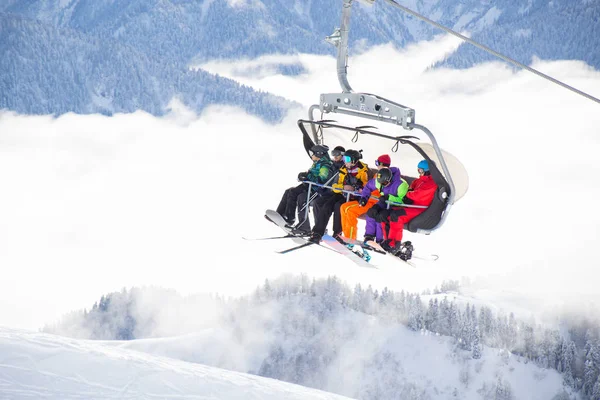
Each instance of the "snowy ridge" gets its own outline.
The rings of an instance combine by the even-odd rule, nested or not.
[[[268,400],[291,399],[344,399],[344,397],[271,379],[180,361],[107,345],[101,342],[79,340],[0,327],[0,398],[21,399],[132,399],[155,398],[200,399],[255,399]]]
[[[154,323],[169,326],[168,322],[160,320],[160,308],[167,308],[182,319],[204,320],[204,328],[190,329],[186,335],[172,333],[161,338],[152,335],[154,325],[138,319],[137,313],[125,305],[137,303],[136,298],[127,298],[123,292],[107,297],[83,319],[99,322],[98,329],[114,326],[105,338],[123,337],[123,332],[134,332],[142,339],[104,342],[110,345],[241,372],[251,373],[366,400],[397,398],[407,399],[460,398],[478,398],[476,394],[507,393],[505,399],[549,399],[562,391],[563,382],[574,383],[575,353],[579,351],[572,342],[562,341],[557,331],[543,331],[537,326],[528,325],[511,316],[493,313],[488,307],[469,307],[469,299],[457,294],[435,293],[427,306],[419,295],[403,292],[379,291],[357,285],[353,290],[334,277],[311,282],[307,277],[286,277],[272,282],[268,281],[250,297],[220,302],[220,317],[212,318],[201,311],[187,315],[175,301],[151,311]],[[89,324],[81,320],[69,323],[67,327],[57,327],[56,332],[69,335],[68,328]],[[127,314],[132,324],[123,325],[120,316]],[[442,290],[457,288],[456,283],[448,282]],[[594,341],[590,339],[587,346],[595,349]],[[595,386],[589,377],[587,385]]]

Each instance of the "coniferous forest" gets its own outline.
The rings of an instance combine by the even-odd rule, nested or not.
[[[204,296],[203,300],[219,311],[218,326],[231,334],[234,342],[242,345],[258,332],[265,347],[259,368],[243,371],[316,388],[324,388],[324,371],[332,366],[338,352],[369,330],[369,326],[389,327],[400,326],[420,334],[447,339],[452,353],[459,357],[479,360],[493,354],[505,359],[515,358],[524,363],[531,363],[544,369],[553,369],[562,374],[564,385],[591,399],[600,400],[600,327],[597,321],[564,319],[561,329],[541,326],[533,320],[520,320],[512,313],[503,311],[496,313],[488,306],[476,306],[462,301],[458,281],[447,281],[430,293],[422,294],[384,290],[380,292],[359,284],[352,288],[335,277],[317,280],[302,275],[265,282],[253,295],[235,299],[226,299],[218,295]],[[175,291],[153,288],[134,288],[104,295],[90,310],[75,311],[56,324],[44,328],[45,332],[95,339],[112,339],[127,340],[175,334],[161,330],[158,316],[168,310],[173,313],[198,303],[198,298],[181,297]],[[412,393],[417,389],[403,380],[390,379],[389,385],[368,384],[369,376],[366,371],[364,391],[358,394],[359,398],[385,398],[393,393]],[[387,347],[373,352],[368,365],[376,371],[388,371],[393,375],[395,369],[402,369],[402,363]],[[509,384],[500,380],[490,390],[497,394],[499,384],[506,397],[490,397],[512,399]],[[468,381],[473,372],[465,369],[460,379]],[[161,298],[150,307],[144,298]],[[208,317],[201,315],[194,316],[200,321]]]

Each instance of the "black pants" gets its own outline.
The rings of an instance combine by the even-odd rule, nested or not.
[[[307,232],[311,232],[311,225],[305,208],[302,212],[298,211],[298,222],[297,229]],[[320,209],[320,202],[318,200],[324,197],[330,197],[333,193],[328,191],[326,192],[318,194],[309,205],[313,207],[313,214],[315,217],[315,221]],[[308,194],[308,190],[299,196],[299,202],[302,197],[303,199],[302,206],[299,207],[299,211],[306,200]],[[313,190],[311,193],[311,197],[314,197],[316,192]]]
[[[300,184],[298,186],[287,189],[284,193],[276,211],[290,222],[295,220],[296,210],[300,210],[305,204],[307,196],[308,185],[304,184]],[[302,221],[304,214],[302,214],[299,219]]]
[[[333,235],[337,234],[342,232],[340,206],[347,201],[345,195],[330,193],[328,196],[323,196],[315,200],[315,205],[316,209],[315,214],[315,225],[313,232],[320,235],[323,235],[332,213],[334,215],[333,228]]]

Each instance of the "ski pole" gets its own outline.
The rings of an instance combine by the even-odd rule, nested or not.
[[[306,209],[314,199],[318,196],[318,192],[315,192],[302,207],[299,212],[301,212]],[[321,186],[327,186],[339,173],[339,171],[337,171],[326,183]],[[312,182],[308,182],[309,186],[309,194],[310,196],[310,191],[314,183]]]

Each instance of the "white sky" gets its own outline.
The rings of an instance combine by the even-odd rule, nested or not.
[[[0,325],[34,330],[69,311],[90,306],[104,293],[132,286],[157,285],[176,289],[182,293],[213,292],[235,295],[248,292],[266,279],[288,272],[325,276],[334,273],[350,283],[410,290],[430,289],[445,279],[468,279],[467,294],[506,307],[510,310],[540,315],[575,307],[584,313],[595,312],[600,301],[596,255],[600,217],[594,206],[600,191],[596,159],[599,149],[600,106],[525,72],[514,72],[500,62],[464,70],[427,70],[429,65],[457,46],[454,40],[443,38],[433,42],[419,44],[399,52],[386,45],[350,58],[349,81],[356,91],[375,93],[416,109],[417,122],[430,128],[442,147],[462,160],[470,175],[470,191],[453,208],[444,227],[430,236],[406,234],[420,251],[439,253],[441,260],[414,270],[391,263],[378,270],[360,269],[337,254],[313,247],[283,257],[272,250],[286,247],[286,242],[247,242],[240,237],[279,234],[279,230],[263,220],[264,209],[276,207],[285,188],[296,184],[295,175],[309,166],[295,121],[308,115],[306,109],[293,110],[283,123],[273,127],[230,107],[211,107],[199,117],[174,102],[173,113],[162,119],[141,112],[111,117],[68,114],[56,119],[46,116],[20,116],[5,112],[0,115],[0,254]],[[240,82],[293,99],[307,106],[316,103],[321,92],[339,92],[333,57],[303,55],[282,60],[304,63],[309,74],[294,77],[263,75],[252,78],[243,73],[245,61],[204,65],[207,70],[233,77],[242,72]],[[577,61],[537,62],[535,68],[600,97],[600,73]],[[371,144],[364,160],[370,164],[380,153],[389,153],[389,143]],[[274,58],[263,58],[253,63],[272,63]],[[393,156],[407,174],[411,169]]]

